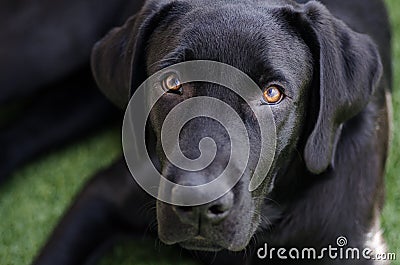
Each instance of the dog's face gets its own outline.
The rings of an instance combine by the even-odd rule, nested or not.
[[[125,104],[120,95],[127,94],[147,77],[160,70],[174,64],[194,60],[210,60],[225,63],[235,67],[247,74],[260,87],[260,99],[249,104],[231,90],[215,84],[199,82],[180,84],[178,76],[166,75],[162,83],[166,92],[151,111],[149,126],[156,139],[154,143],[163,176],[178,184],[190,186],[205,184],[218,177],[227,165],[231,152],[230,139],[224,127],[213,119],[201,117],[188,121],[179,134],[179,147],[187,158],[195,159],[200,155],[199,144],[204,137],[211,137],[217,145],[216,159],[206,168],[196,173],[179,169],[167,160],[161,146],[161,128],[168,113],[178,104],[191,98],[203,96],[217,98],[232,107],[245,124],[250,141],[250,162],[238,183],[222,197],[206,205],[187,207],[174,206],[161,202],[157,203],[158,230],[160,239],[167,244],[180,243],[184,248],[211,251],[222,249],[237,251],[246,247],[261,222],[261,208],[265,198],[273,188],[275,180],[287,171],[293,157],[299,155],[299,149],[304,153],[305,167],[314,174],[318,174],[329,168],[335,148],[335,139],[340,124],[357,114],[367,103],[380,74],[379,56],[369,38],[355,33],[331,17],[327,10],[319,4],[298,5],[289,1],[284,5],[279,1],[206,1],[150,1],[141,14],[121,28],[112,32],[95,48],[93,66],[98,83],[114,101]],[[273,163],[262,185],[251,193],[248,188],[256,163],[265,154],[260,154],[260,128],[251,108],[271,108],[276,126],[276,149]],[[362,72],[348,68],[353,64],[362,61]],[[349,70],[347,76],[342,74],[343,69]],[[366,78],[361,76],[367,72],[371,75]],[[263,216],[269,218],[269,213],[264,211]],[[111,86],[116,92],[109,92]]]
[[[157,137],[157,150],[161,150],[161,129],[167,114],[178,104],[190,98],[203,96],[216,98],[222,100],[234,109],[244,121],[250,138],[251,148],[248,167],[236,186],[222,198],[209,204],[197,207],[179,207],[160,202],[157,206],[159,233],[161,240],[167,243],[178,243],[190,249],[209,250],[224,248],[231,250],[239,250],[246,246],[259,224],[263,193],[270,188],[273,177],[284,163],[294,154],[298,138],[303,129],[308,90],[312,77],[312,55],[304,41],[290,29],[286,27],[283,21],[266,10],[254,8],[239,12],[243,7],[236,5],[211,8],[200,8],[183,15],[178,11],[171,11],[169,15],[172,21],[157,28],[150,38],[147,50],[147,73],[152,74],[168,66],[185,61],[202,60],[210,60],[225,63],[235,67],[249,75],[260,87],[260,100],[250,102],[252,108],[272,108],[277,130],[277,146],[274,165],[269,172],[264,172],[267,177],[264,186],[252,193],[248,189],[260,150],[260,128],[254,114],[249,106],[237,94],[222,86],[201,82],[185,84],[179,88],[179,93],[167,92],[155,106],[151,115],[151,123]],[[212,138],[217,145],[217,154],[212,164],[204,170],[196,172],[188,172],[180,169],[170,163],[163,152],[158,153],[162,166],[161,171],[164,176],[175,183],[186,185],[197,185],[204,184],[218,177],[226,166],[230,158],[231,146],[228,134],[221,124],[212,119],[199,117],[188,122],[180,133],[180,147],[186,157],[194,159],[199,156],[199,141],[206,137]],[[172,77],[165,75],[166,82]],[[166,44],[160,49],[160,43]]]

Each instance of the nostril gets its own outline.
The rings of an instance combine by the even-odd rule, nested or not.
[[[234,196],[233,197],[233,192],[229,192],[221,198],[207,205],[203,208],[203,213],[205,218],[212,223],[216,224],[222,221],[226,218],[227,218],[233,206]]]
[[[228,217],[232,210],[234,205],[234,195],[232,191],[228,191],[225,195],[218,199],[207,204],[192,206],[183,206],[173,205],[172,209],[176,216],[182,223],[190,225],[197,227],[202,219],[204,223],[213,224],[217,224],[224,220]],[[174,196],[179,190],[175,189],[172,192]],[[192,194],[195,196],[200,194]]]
[[[226,212],[227,211],[226,207],[223,206],[225,205],[219,204],[211,206],[208,210],[208,213],[214,215],[220,215]]]
[[[199,217],[199,211],[198,207],[184,206],[173,206],[173,210],[181,222],[185,224],[196,226],[198,225]]]
[[[212,223],[217,223],[223,221],[228,215],[230,211],[232,205],[222,204],[218,203],[220,204],[215,204],[209,207],[208,208],[205,215],[206,219]]]

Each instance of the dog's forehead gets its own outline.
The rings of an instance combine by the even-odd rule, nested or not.
[[[191,10],[169,25],[163,25],[161,29],[157,31],[156,37],[157,41],[153,41],[153,52],[159,55],[152,58],[164,59],[169,56],[180,57],[191,60],[212,60],[222,62],[236,67],[252,76],[260,74],[254,72],[262,69],[269,68],[273,71],[277,69],[288,78],[294,80],[304,80],[304,76],[309,76],[312,63],[309,49],[299,35],[288,24],[283,18],[277,15],[280,6],[276,0],[271,4],[266,5],[258,1],[233,1],[228,4],[222,5],[215,4],[197,6],[191,6]],[[159,43],[166,43],[165,47],[160,48]],[[150,65],[155,65],[153,60]]]
[[[206,57],[212,57],[209,59],[223,60],[229,58],[232,60],[237,59],[246,58],[254,62],[265,59],[281,61],[287,61],[289,54],[298,58],[304,58],[308,55],[305,54],[306,46],[296,32],[288,26],[288,23],[284,20],[275,16],[275,10],[254,8],[246,10],[241,10],[234,6],[217,9],[209,9],[191,13],[187,15],[185,26],[182,31],[182,44],[188,47],[199,56]],[[226,63],[235,64],[235,62],[224,62]]]

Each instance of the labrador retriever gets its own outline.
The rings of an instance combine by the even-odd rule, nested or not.
[[[282,260],[277,254],[265,260],[260,257],[260,247],[279,248],[313,248],[320,253],[329,246],[340,247],[338,239],[347,239],[346,246],[359,249],[370,248],[375,254],[384,248],[379,222],[384,198],[383,179],[389,139],[391,75],[390,30],[384,5],[380,0],[360,1],[333,0],[315,1],[268,0],[260,1],[240,0],[147,0],[139,13],[133,16],[122,26],[111,31],[95,45],[92,55],[92,68],[98,87],[118,106],[125,108],[134,92],[148,77],[161,70],[179,63],[200,60],[216,61],[235,67],[245,73],[260,87],[260,100],[247,105],[241,97],[225,87],[204,82],[180,83],[176,76],[171,86],[166,76],[167,90],[151,111],[146,131],[146,141],[150,155],[166,179],[189,187],[204,184],[215,179],[226,165],[231,151],[230,139],[222,125],[207,117],[199,117],[188,122],[179,134],[179,145],[185,156],[194,159],[199,156],[199,142],[206,136],[215,140],[218,151],[212,164],[200,172],[191,172],[180,169],[168,160],[161,144],[162,125],[167,115],[176,105],[195,97],[212,97],[229,104],[240,117],[245,125],[250,141],[250,162],[237,184],[223,196],[209,203],[196,206],[180,206],[157,201],[143,191],[134,181],[123,160],[96,176],[89,182],[60,223],[36,260],[34,264],[81,264],[87,261],[100,245],[119,233],[142,235],[152,220],[157,219],[159,239],[164,243],[202,252],[218,252],[214,264],[379,264],[372,259],[334,259],[326,255],[316,259],[291,257]],[[265,173],[263,184],[253,191],[248,189],[258,158],[262,156],[260,128],[251,109],[265,107],[272,111],[276,127],[276,149],[271,167]],[[140,214],[140,209],[151,201],[156,202],[156,216]],[[204,258],[203,262],[211,264],[211,260]]]

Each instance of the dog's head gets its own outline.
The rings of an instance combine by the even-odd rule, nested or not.
[[[354,32],[343,23],[333,17],[323,5],[313,1],[303,5],[288,1],[225,1],[203,0],[162,1],[154,0],[147,3],[139,14],[133,17],[123,26],[112,31],[95,46],[92,58],[93,73],[100,87],[108,97],[121,107],[126,106],[134,90],[148,77],[159,70],[177,63],[195,60],[212,60],[232,65],[245,73],[260,87],[260,99],[250,106],[239,96],[228,89],[215,84],[199,82],[180,84],[178,76],[167,75],[163,81],[166,91],[155,106],[150,116],[150,128],[156,139],[154,143],[161,166],[160,170],[166,178],[176,183],[189,186],[204,184],[219,176],[230,157],[230,139],[222,125],[211,118],[200,117],[189,121],[179,134],[179,147],[187,158],[195,159],[200,155],[199,141],[210,136],[215,142],[218,150],[214,160],[208,167],[198,172],[184,171],[171,164],[163,153],[160,138],[163,121],[174,106],[188,99],[201,96],[214,97],[230,105],[239,115],[245,124],[250,140],[250,161],[256,161],[264,155],[260,153],[260,128],[250,108],[271,108],[275,121],[277,138],[275,156],[270,170],[264,173],[266,177],[262,185],[251,193],[248,189],[255,163],[250,162],[239,182],[225,195],[209,204],[191,207],[181,207],[159,202],[157,208],[159,235],[162,241],[169,244],[179,243],[188,249],[215,250],[223,248],[235,251],[243,249],[248,243],[260,224],[261,217],[260,212],[265,197],[273,188],[274,180],[285,174],[293,158],[303,153],[305,168],[312,174],[319,175],[331,166],[340,125],[359,113],[368,103],[381,74],[381,66],[378,53],[372,41],[366,36]],[[269,218],[269,212],[264,212],[265,217]]]

